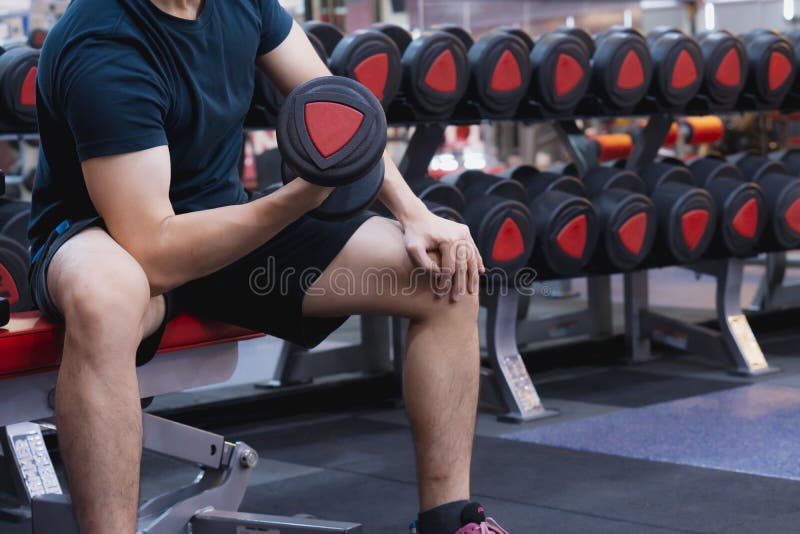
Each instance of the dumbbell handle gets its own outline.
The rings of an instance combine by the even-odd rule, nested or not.
[[[8,301],[4,298],[0,297],[0,327],[4,326],[8,324],[10,320],[10,305]]]

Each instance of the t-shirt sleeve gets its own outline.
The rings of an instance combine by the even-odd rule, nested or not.
[[[257,53],[259,56],[268,53],[282,43],[289,33],[292,26],[293,20],[290,14],[279,4],[278,0],[261,0],[262,18],[262,26],[260,42]]]
[[[63,61],[59,74],[58,89],[64,117],[72,132],[80,162],[98,157],[135,152],[167,144],[164,122],[168,105],[167,93],[152,68],[135,48],[114,43],[97,44],[82,47]]]

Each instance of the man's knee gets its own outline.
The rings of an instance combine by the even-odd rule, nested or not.
[[[121,249],[116,251],[112,248],[109,254],[102,256],[91,254],[84,258],[74,258],[81,253],[80,248],[72,247],[64,251],[64,256],[60,257],[61,251],[56,255],[48,273],[48,289],[55,304],[66,320],[68,329],[93,330],[107,330],[114,325],[119,325],[134,333],[144,320],[150,300],[150,288],[146,275],[136,261]],[[89,257],[95,258],[96,262],[88,261]]]

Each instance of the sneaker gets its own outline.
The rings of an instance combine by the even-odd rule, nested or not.
[[[502,528],[496,520],[491,517],[486,516],[484,508],[479,503],[470,503],[464,507],[461,515],[461,519],[463,526],[453,534],[509,534],[509,532]]]
[[[462,527],[452,534],[510,534],[504,529],[492,518],[486,516],[484,508],[479,503],[469,503],[462,511],[461,517]],[[415,521],[410,524],[410,534],[419,534]]]

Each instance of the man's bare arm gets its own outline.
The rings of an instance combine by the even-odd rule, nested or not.
[[[153,295],[157,295],[223,268],[260,246],[306,212],[318,206],[331,190],[312,185],[302,180],[295,180],[275,193],[249,203],[178,215],[174,213],[169,196],[171,171],[168,147],[163,146],[132,153],[91,159],[83,162],[83,172],[90,196],[95,207],[104,220],[110,235],[140,263],[147,274]]]

